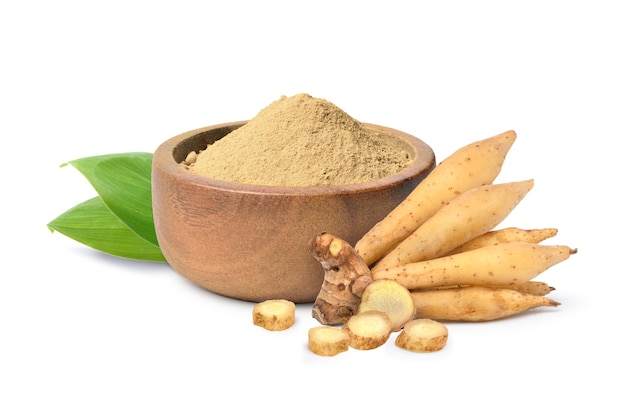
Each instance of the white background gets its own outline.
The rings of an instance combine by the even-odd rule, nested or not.
[[[172,398],[229,397],[244,393],[277,397],[364,395],[521,397],[623,397],[624,337],[622,279],[624,275],[622,182],[624,151],[619,142],[625,132],[625,14],[617,1],[431,2],[318,1],[313,2],[247,1],[213,2],[118,1],[5,1],[0,4],[0,129],[2,133],[2,259],[0,269],[0,398]],[[351,350],[333,358],[318,357],[306,350],[307,330],[317,324],[310,316],[310,305],[299,305],[295,327],[275,334],[251,325],[252,304],[223,298],[193,286],[165,265],[121,260],[94,251],[46,228],[46,224],[69,208],[95,195],[84,178],[73,168],[58,168],[61,163],[81,157],[131,151],[154,151],[159,144],[177,134],[203,126],[249,118],[278,97],[302,92],[328,99],[359,120],[393,127],[417,136],[431,145],[440,160],[464,144],[512,129],[519,134],[497,182],[535,178],[535,187],[503,224],[526,228],[557,227],[560,233],[548,242],[578,247],[580,253],[541,276],[557,289],[550,296],[563,305],[489,323],[449,323],[449,345],[440,353],[416,354],[400,350],[391,343],[372,351]]]

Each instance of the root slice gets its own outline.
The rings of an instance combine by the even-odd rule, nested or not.
[[[308,346],[311,352],[321,356],[333,356],[346,351],[349,349],[350,339],[350,334],[341,328],[329,326],[318,326],[310,329],[308,335]]]
[[[392,327],[392,323],[387,314],[383,312],[371,310],[360,313],[353,316],[343,325],[343,329],[350,335],[350,346],[356,349],[363,350],[370,350],[378,347],[384,344],[388,339],[391,333]]]
[[[279,331],[286,330],[295,324],[295,304],[291,301],[280,299],[275,299],[271,300],[266,300],[255,305],[253,309],[253,324],[271,331]]]
[[[395,343],[398,347],[415,352],[433,352],[441,350],[446,346],[448,337],[448,330],[446,326],[440,322],[429,319],[415,319],[405,324],[401,332],[397,336]]]
[[[388,315],[392,323],[392,332],[401,330],[405,323],[413,319],[415,315],[415,303],[409,290],[394,280],[381,279],[374,281],[367,286],[363,292],[357,313],[373,310],[382,311]]]

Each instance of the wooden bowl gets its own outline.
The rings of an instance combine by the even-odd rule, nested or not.
[[[190,151],[199,151],[247,122],[243,121],[201,128],[175,136],[160,145],[154,153],[152,175],[154,221],[159,244],[167,261],[176,272],[192,282],[214,293],[242,300],[257,302],[269,299],[286,299],[298,303],[314,302],[321,286],[324,275],[322,267],[308,251],[308,244],[312,237],[322,232],[331,233],[354,245],[358,239],[404,199],[435,165],[435,155],[429,146],[415,137],[393,129],[371,124],[364,124],[371,129],[400,138],[415,156],[414,162],[398,173],[375,181],[341,186],[287,187],[252,185],[212,179],[193,173],[179,164]]]

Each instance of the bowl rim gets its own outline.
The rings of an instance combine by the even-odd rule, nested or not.
[[[248,121],[229,122],[197,128],[174,136],[159,145],[153,155],[153,168],[159,168],[161,173],[165,173],[178,181],[197,186],[204,186],[223,191],[263,195],[290,196],[320,196],[360,193],[383,190],[396,186],[414,178],[428,174],[435,167],[435,155],[433,149],[426,143],[417,137],[396,129],[380,125],[362,122],[363,125],[380,133],[391,135],[401,140],[414,152],[415,158],[411,163],[399,172],[378,179],[365,182],[339,185],[307,186],[284,186],[252,184],[235,182],[212,178],[195,173],[184,168],[174,159],[174,151],[181,143],[196,136],[220,129],[231,129],[226,134],[243,125]]]

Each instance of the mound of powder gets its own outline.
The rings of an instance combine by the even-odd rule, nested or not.
[[[183,163],[192,172],[220,180],[243,183],[276,186],[314,186],[350,184],[375,180],[399,172],[413,160],[403,141],[367,128],[338,107],[328,101],[305,94],[298,94],[290,97],[283,96],[266,107],[244,125],[209,146],[192,157],[196,161]]]

